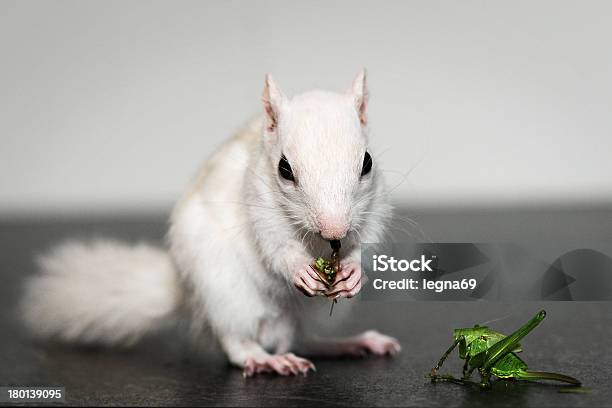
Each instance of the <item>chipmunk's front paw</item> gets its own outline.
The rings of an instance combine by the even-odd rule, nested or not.
[[[350,261],[341,264],[340,270],[337,274],[331,289],[324,295],[331,298],[338,298],[343,297],[350,298],[358,294],[361,289],[364,282],[365,275],[362,274],[361,266],[360,263]]]
[[[243,371],[243,377],[249,377],[261,373],[274,373],[285,376],[303,374],[305,377],[310,370],[316,371],[314,364],[308,360],[297,356],[292,353],[287,353],[280,355],[269,355],[258,358],[250,358],[246,360]]]
[[[327,289],[326,285],[321,280],[310,264],[305,264],[298,268],[293,277],[294,286],[305,295],[310,297],[323,294]]]

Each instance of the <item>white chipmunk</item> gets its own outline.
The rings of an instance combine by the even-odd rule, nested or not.
[[[264,116],[251,123],[223,145],[204,165],[199,174],[173,210],[169,234],[170,252],[143,244],[132,246],[110,241],[63,244],[40,259],[42,272],[28,281],[22,305],[26,324],[37,336],[55,338],[63,341],[108,344],[131,344],[180,313],[188,313],[194,335],[201,334],[204,328],[210,329],[233,364],[243,368],[246,377],[262,372],[274,372],[284,375],[304,373],[315,367],[310,361],[294,355],[292,351],[313,355],[393,354],[401,349],[397,340],[372,330],[347,339],[308,341],[300,331],[301,322],[316,301],[302,296],[352,297],[360,291],[362,283],[359,242],[376,242],[381,238],[392,213],[381,177],[368,151],[366,110],[368,101],[365,72],[361,71],[346,94],[314,90],[287,99],[270,76],[266,77],[263,96]],[[328,290],[310,266],[316,256],[329,251],[331,240],[341,240],[341,269],[332,288]]]

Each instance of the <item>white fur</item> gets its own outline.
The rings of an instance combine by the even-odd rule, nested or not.
[[[177,293],[176,275],[168,254],[162,250],[143,244],[132,246],[116,242],[96,241],[91,243],[67,242],[38,259],[42,274],[28,281],[22,303],[24,321],[32,332],[41,337],[55,337],[64,341],[79,341],[87,343],[116,344],[128,345],[138,340],[144,333],[162,325],[177,308],[180,298]]]
[[[342,239],[342,254],[345,262],[360,263],[359,242],[374,242],[380,239],[390,215],[390,207],[376,163],[370,175],[360,177],[363,159],[368,146],[366,119],[367,90],[363,71],[346,93],[311,91],[288,99],[268,75],[263,95],[264,116],[255,120],[222,146],[204,165],[173,211],[169,235],[170,251],[178,270],[180,285],[176,285],[170,275],[170,264],[166,256],[151,249],[151,258],[146,260],[119,246],[103,251],[71,246],[56,251],[43,262],[43,274],[30,283],[26,305],[28,320],[42,334],[54,334],[66,339],[134,340],[174,310],[181,292],[191,315],[193,333],[197,335],[205,325],[210,327],[231,361],[242,367],[246,361],[266,361],[267,352],[284,353],[292,348],[299,334],[300,320],[313,314],[309,309],[324,299],[307,299],[294,288],[292,281],[298,270],[317,256],[330,254],[329,243],[318,234],[322,219],[336,219],[348,226],[348,235]],[[277,166],[282,154],[287,157],[297,181],[296,185],[279,177]],[[103,298],[114,292],[122,293],[111,301]],[[153,271],[154,261],[164,265]]]

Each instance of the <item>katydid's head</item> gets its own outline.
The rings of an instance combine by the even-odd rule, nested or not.
[[[264,107],[264,144],[270,168],[275,174],[273,188],[281,193],[282,203],[290,218],[299,224],[299,228],[318,234],[325,240],[341,240],[351,231],[357,230],[375,195],[377,171],[368,148],[367,125],[366,115],[368,96],[365,71],[360,71],[348,91],[340,93],[315,90],[297,95],[291,98],[285,96],[270,76],[267,76],[262,100]]]

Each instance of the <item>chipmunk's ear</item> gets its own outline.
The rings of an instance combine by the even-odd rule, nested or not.
[[[366,78],[366,70],[362,69],[357,75],[354,80],[351,88],[349,91],[354,100],[355,105],[360,121],[362,125],[367,125],[367,117],[366,113],[368,100],[368,92]]]
[[[274,131],[276,128],[278,123],[279,109],[283,102],[285,97],[280,89],[276,84],[270,74],[267,74],[265,80],[265,84],[262,96],[262,101],[264,106],[265,118],[265,126],[268,131]]]

